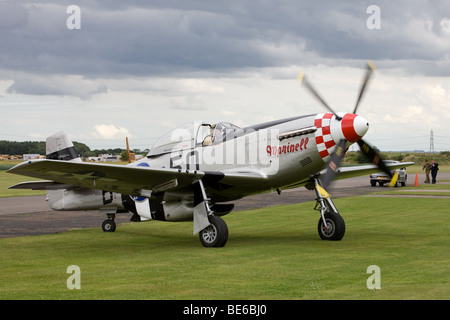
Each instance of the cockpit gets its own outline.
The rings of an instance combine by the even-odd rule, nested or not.
[[[200,140],[202,140],[202,146],[206,146],[219,143],[225,141],[228,136],[236,131],[239,127],[233,124],[226,122],[220,122],[220,123],[204,126],[202,132],[199,136]]]
[[[233,136],[236,130],[241,128],[228,122],[220,122],[215,124],[211,124],[195,121],[197,122],[191,122],[180,126],[172,130],[165,134],[156,141],[147,156],[148,157],[168,153],[185,149],[190,149],[203,146],[204,147],[220,143],[226,141],[227,137]]]

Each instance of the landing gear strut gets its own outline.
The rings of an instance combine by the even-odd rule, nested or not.
[[[326,240],[341,240],[345,233],[345,223],[342,217],[339,213],[332,200],[328,192],[320,185],[320,181],[316,178],[314,178],[315,191],[317,196],[316,203],[314,210],[320,211],[321,217],[318,223],[318,232],[321,239]]]
[[[209,205],[209,199],[207,197],[205,189],[202,180],[198,180],[194,186],[194,201],[195,205],[194,212],[194,233],[199,232],[200,241],[204,247],[223,247],[226,243],[228,239],[228,228],[224,220],[217,216],[215,216]]]

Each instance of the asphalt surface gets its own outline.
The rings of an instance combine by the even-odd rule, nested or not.
[[[0,238],[4,238],[59,233],[72,229],[87,228],[98,228],[101,233],[101,224],[107,217],[95,211],[54,211],[49,209],[45,200],[45,196],[30,196],[26,197],[0,198]],[[298,203],[316,200],[315,192],[301,188],[282,191],[280,195],[276,192],[248,197],[234,202],[236,211],[272,206]],[[370,187],[368,175],[356,178],[334,181],[328,189],[333,198],[362,195],[382,190],[382,187]],[[131,217],[131,213],[126,214],[117,214],[115,220],[118,226],[122,223],[129,222]],[[408,179],[408,185],[414,185],[415,175],[410,173]],[[450,173],[439,174],[438,178],[449,179]],[[423,183],[424,175],[419,173],[419,183]]]

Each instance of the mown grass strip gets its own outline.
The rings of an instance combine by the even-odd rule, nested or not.
[[[103,233],[98,228],[73,231],[45,236],[0,239],[1,258],[0,263],[0,299],[450,299],[448,268],[450,261],[450,225],[448,221],[448,199],[412,199],[349,197],[334,200],[346,222],[347,230],[344,239],[338,242],[321,241],[317,233],[318,214],[312,212],[313,202],[232,213],[224,217],[230,229],[230,238],[225,248],[203,248],[196,236],[192,236],[192,223],[147,222],[121,225],[115,233]],[[69,276],[66,272],[68,265],[78,265],[81,271],[81,290],[69,290],[65,284]],[[366,272],[369,265],[378,265],[381,271],[381,290],[368,290],[366,283],[369,276]]]

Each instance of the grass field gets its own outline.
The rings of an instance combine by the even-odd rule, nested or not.
[[[0,170],[0,197],[6,197],[25,196],[38,195],[45,194],[45,191],[37,191],[22,189],[7,189],[11,186],[21,182],[34,180],[35,181],[40,180],[38,179],[29,178],[22,176],[6,173],[6,170]]]
[[[448,270],[450,263],[450,228],[448,210],[448,199],[417,199],[353,197],[334,200],[346,222],[347,232],[341,242],[320,241],[317,231],[318,214],[312,213],[313,202],[232,213],[224,217],[230,229],[230,238],[225,248],[203,248],[196,236],[192,236],[192,223],[167,223],[154,221],[146,223],[132,223],[120,226],[115,233],[104,233],[97,229],[74,230],[66,233],[31,237],[0,239],[0,299],[232,299],[450,299],[450,284]],[[66,271],[69,265],[80,266],[81,290],[69,290],[66,285],[69,275]],[[367,289],[367,268],[372,265],[380,266],[381,290]]]

